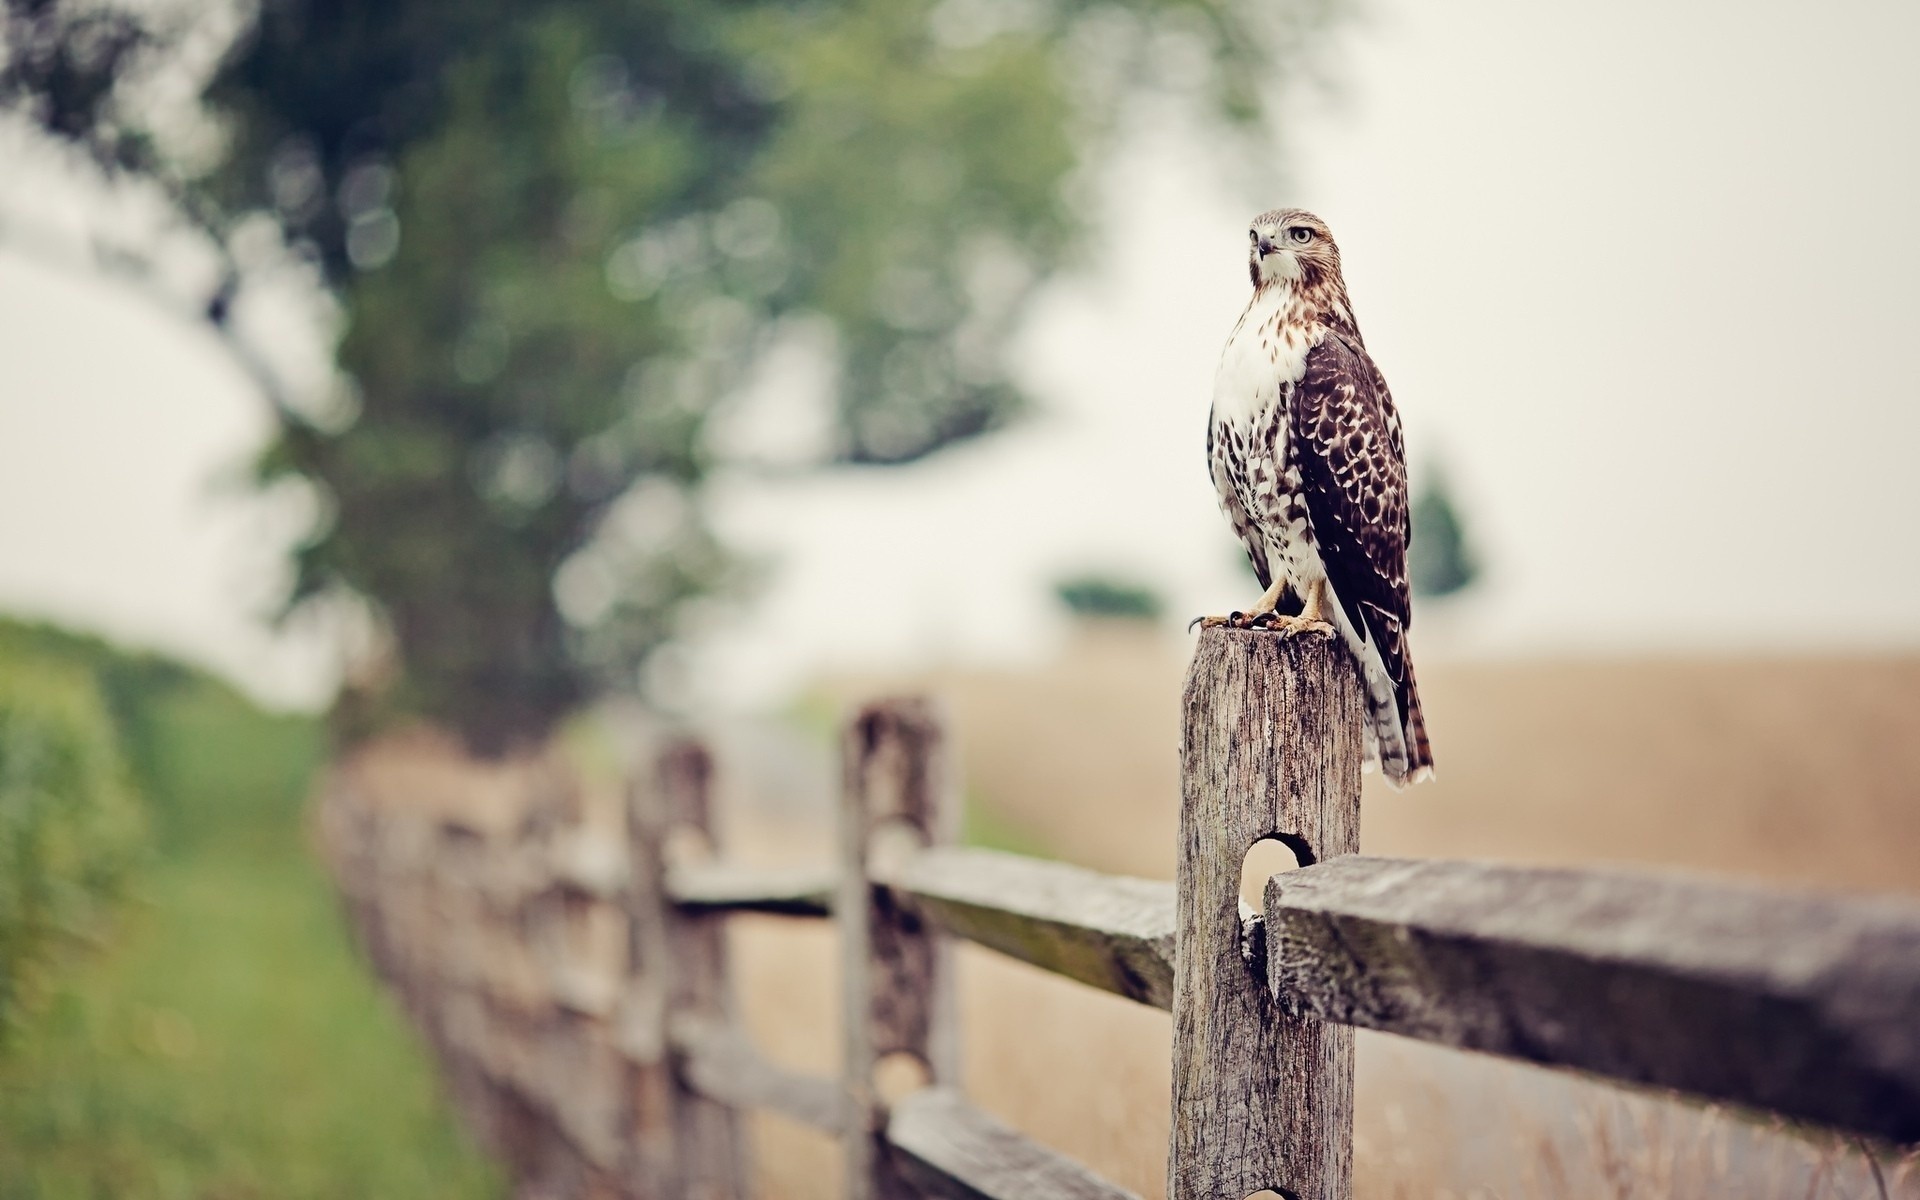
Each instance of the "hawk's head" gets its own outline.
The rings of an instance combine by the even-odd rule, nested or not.
[[[1303,292],[1325,289],[1345,290],[1340,273],[1340,253],[1325,223],[1313,214],[1299,209],[1276,209],[1257,216],[1249,227],[1249,271],[1256,291],[1275,283],[1288,282]]]

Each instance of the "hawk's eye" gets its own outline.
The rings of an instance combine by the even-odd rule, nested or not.
[[[1257,229],[1250,229],[1249,232],[1250,241],[1258,241],[1258,233]]]
[[[1289,239],[1296,245],[1308,245],[1313,239],[1313,231],[1305,227],[1293,227],[1288,230]]]

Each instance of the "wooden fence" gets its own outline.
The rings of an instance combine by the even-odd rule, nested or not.
[[[951,939],[960,938],[1173,1014],[1174,1064],[1167,1193],[1176,1200],[1238,1200],[1265,1189],[1300,1200],[1351,1195],[1353,1027],[1374,1029],[1761,1110],[1894,1146],[1920,1142],[1920,906],[1797,895],[1668,877],[1358,856],[1362,698],[1345,651],[1325,638],[1210,629],[1201,636],[1184,695],[1179,867],[1175,884],[1107,876],[1056,863],[954,845],[955,791],[941,730],[929,708],[914,700],[873,704],[846,726],[838,861],[815,869],[743,870],[712,848],[708,756],[695,744],[674,745],[629,794],[626,864],[568,852],[565,802],[536,808],[508,828],[477,829],[453,812],[422,821],[336,785],[322,803],[322,837],[368,951],[435,1046],[456,1099],[511,1164],[523,1195],[739,1198],[748,1192],[742,1111],[766,1107],[841,1137],[850,1197],[1107,1197],[1127,1194],[970,1106],[957,1085]],[[722,922],[742,911],[837,921],[842,956],[844,1061],[838,1079],[801,1076],[766,1062],[734,1023]],[[624,981],[571,978],[556,945],[597,923],[625,943]],[[1240,900],[1243,859],[1256,841],[1286,843],[1302,866],[1269,879],[1261,912]]]

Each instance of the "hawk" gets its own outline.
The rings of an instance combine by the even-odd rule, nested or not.
[[[1342,278],[1339,251],[1324,222],[1302,209],[1280,209],[1256,217],[1249,231],[1249,267],[1254,293],[1227,342],[1217,372],[1207,437],[1207,458],[1220,503],[1266,591],[1249,610],[1201,622],[1294,633],[1314,626],[1336,630],[1359,663],[1369,700],[1368,758],[1396,788],[1432,776],[1432,759],[1406,639],[1412,616],[1405,554],[1410,536],[1407,479],[1401,426],[1384,378],[1366,351]],[[1279,611],[1289,592],[1299,599],[1298,617]]]

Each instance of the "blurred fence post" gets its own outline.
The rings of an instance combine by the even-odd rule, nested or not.
[[[642,764],[628,783],[626,821],[629,849],[629,878],[627,888],[627,969],[618,1036],[624,1058],[626,1112],[621,1117],[628,1141],[624,1172],[627,1193],[639,1200],[672,1197],[676,1191],[674,1175],[674,1087],[666,1031],[671,949],[667,929],[664,832],[658,779]]]
[[[673,1075],[680,1193],[688,1200],[745,1200],[748,1192],[748,1153],[740,1116],[734,1109],[689,1088],[677,1061]],[[670,903],[663,903],[670,969],[666,1011],[667,1030],[687,1019],[730,1028],[735,1017],[728,966],[724,916],[686,911]],[[668,855],[682,856],[697,848],[709,857],[718,853],[711,803],[712,759],[704,744],[688,739],[669,745],[659,760],[659,793],[667,826],[660,848]]]
[[[1241,875],[1246,854],[1257,841],[1274,838],[1290,846],[1302,866],[1358,851],[1362,716],[1366,710],[1349,654],[1333,637],[1215,629],[1203,630],[1188,674],[1184,699],[1174,1004],[1173,1112],[1168,1167],[1169,1200],[1239,1200],[1266,1189],[1297,1200],[1349,1200],[1351,1193],[1353,1048],[1351,1029],[1281,1012],[1267,990],[1264,961],[1249,962],[1244,947],[1265,945],[1251,927],[1260,918],[1240,902]]]
[[[844,1072],[849,1117],[845,1140],[846,1195],[854,1200],[909,1200],[919,1194],[895,1170],[884,1142],[885,1106],[878,1077],[888,1056],[911,1055],[910,1063],[888,1062],[885,1068],[918,1069],[925,1083],[953,1086],[959,1082],[951,954],[945,938],[871,882],[873,868],[922,848],[953,841],[958,814],[947,771],[942,731],[931,704],[919,699],[896,699],[867,706],[847,725],[843,750],[844,785],[840,826],[840,880],[836,906],[842,949]]]
[[[640,1197],[683,1197],[687,1200],[744,1200],[746,1193],[746,1145],[735,1111],[686,1088],[671,1048],[672,1023],[689,1018],[732,1018],[723,926],[717,917],[681,912],[669,898],[666,878],[669,855],[676,843],[694,839],[711,844],[710,757],[700,744],[686,739],[667,746],[648,771],[640,771],[629,793],[628,824],[630,847],[629,963],[624,1040],[628,1063],[629,1187]]]

